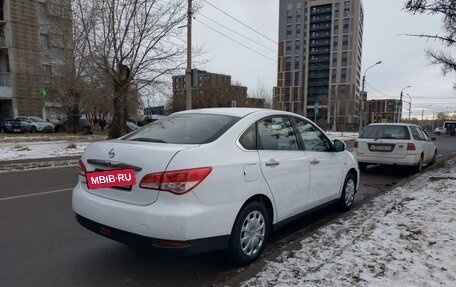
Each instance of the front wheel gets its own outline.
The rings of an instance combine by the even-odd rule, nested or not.
[[[37,132],[37,128],[34,126],[32,126],[31,129],[31,133],[36,133]]]
[[[354,200],[356,189],[356,178],[354,174],[352,173],[348,173],[345,179],[343,188],[341,196],[338,202],[338,206],[342,211],[346,211],[350,209],[352,207]]]
[[[260,255],[264,249],[267,239],[269,235],[271,226],[269,216],[265,207],[262,203],[255,201],[249,203],[240,210],[233,227],[227,252],[227,255],[235,265],[241,266],[248,264],[256,260]]]

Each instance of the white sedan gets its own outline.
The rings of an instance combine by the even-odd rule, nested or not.
[[[423,165],[435,162],[437,154],[437,149],[433,142],[434,138],[429,138],[425,131],[419,126],[411,124],[399,123],[376,123],[368,125],[355,143],[353,151],[359,164],[360,170],[365,170],[369,164],[396,165],[411,167],[414,171],[418,172],[422,170]]]
[[[79,181],[73,192],[72,205],[80,224],[93,231],[115,240],[129,244],[193,253],[224,249],[235,263],[241,265],[252,262],[260,255],[272,230],[304,213],[330,203],[336,203],[342,210],[348,210],[352,205],[359,182],[358,165],[353,155],[345,149],[343,141],[329,139],[320,128],[304,117],[289,112],[261,109],[237,108],[220,108],[182,111],[156,121],[119,139],[89,144],[79,163]],[[125,179],[130,180],[128,184],[121,184]],[[115,177],[124,171],[121,178]]]

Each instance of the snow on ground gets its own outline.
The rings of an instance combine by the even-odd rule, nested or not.
[[[358,137],[358,133],[350,132],[337,132],[327,131],[326,134],[332,139],[337,139],[345,141],[354,140]]]
[[[51,142],[47,141],[17,141],[19,142],[0,143],[0,161],[27,159],[49,158],[56,157],[73,156],[82,155],[89,142],[56,141]]]
[[[456,159],[448,160],[445,167],[424,173],[407,184],[400,186],[327,226],[320,229],[314,235],[303,240],[301,250],[283,253],[276,261],[268,262],[264,269],[256,277],[244,282],[242,286],[452,286],[456,286]]]

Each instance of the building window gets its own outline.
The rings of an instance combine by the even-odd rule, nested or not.
[[[342,48],[343,50],[347,50],[348,49],[348,45],[349,37],[348,35],[343,35],[342,42]]]
[[[347,70],[348,69],[344,68],[342,69],[341,70],[341,83],[343,83],[347,82]]]
[[[300,37],[301,30],[301,26],[302,25],[298,24],[296,26],[296,38]]]
[[[291,68],[291,57],[287,57],[286,60],[286,69],[288,72]]]
[[[291,41],[287,41],[286,44],[286,55],[290,55],[291,53],[292,47],[292,43]]]
[[[338,57],[337,53],[333,53],[332,58],[332,65],[333,67],[337,66],[337,55]]]
[[[286,34],[286,38],[289,39],[291,38],[292,32],[292,26],[290,25],[287,26]]]
[[[292,10],[288,10],[287,13],[287,23],[290,23],[288,24],[292,23],[293,12]]]
[[[348,58],[348,53],[346,52],[342,52],[341,65],[342,66],[347,66]]]
[[[331,83],[336,83],[337,71],[336,69],[332,69],[331,76]],[[333,91],[334,93],[334,90]]]
[[[299,53],[300,49],[300,40],[296,40],[295,43],[295,53]]]
[[[339,3],[335,3],[334,14],[334,18],[337,18],[335,19],[339,18],[340,9],[339,6],[340,6]]]
[[[343,33],[348,33],[349,31],[349,19],[347,18],[346,17],[343,21]]]
[[[338,36],[334,36],[333,39],[333,51],[337,51],[338,47]]]

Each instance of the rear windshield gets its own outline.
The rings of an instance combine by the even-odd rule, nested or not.
[[[174,115],[155,121],[132,133],[122,138],[124,140],[152,142],[179,144],[202,144],[212,142],[220,136],[241,118],[237,117],[224,115],[206,114],[196,114],[190,113],[188,114],[180,114]]]
[[[368,126],[360,136],[360,138],[384,139],[397,139],[406,140],[410,139],[410,134],[406,126],[394,125],[374,125],[372,126]]]

